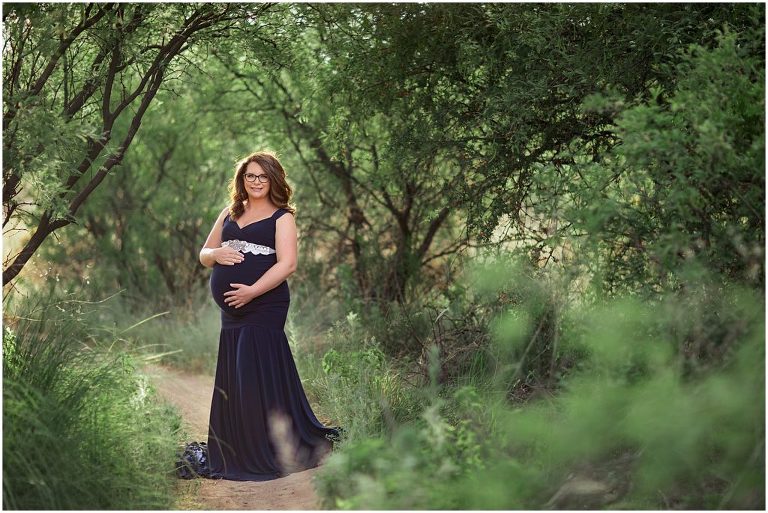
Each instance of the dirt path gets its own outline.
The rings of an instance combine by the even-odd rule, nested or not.
[[[314,490],[312,478],[318,468],[314,468],[290,474],[282,478],[264,482],[242,482],[226,480],[197,479],[188,481],[179,480],[180,496],[176,509],[235,510],[313,510],[320,509],[320,502]],[[196,375],[188,375],[171,368],[157,365],[148,365],[143,369],[157,389],[161,397],[178,407],[183,417],[184,427],[190,435],[190,441],[207,441],[209,413],[214,381],[214,376]]]

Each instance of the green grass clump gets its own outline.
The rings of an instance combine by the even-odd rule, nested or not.
[[[370,336],[360,324],[355,314],[349,314],[346,319],[336,322],[325,334],[328,344],[320,353],[303,350],[293,350],[307,395],[323,414],[345,429],[347,439],[356,439],[384,433],[398,424],[418,417],[420,409],[420,399],[405,379],[405,371],[383,353],[375,338]]]
[[[439,388],[436,384],[437,366],[436,352],[432,352],[431,385],[421,390],[425,405],[416,418],[402,424],[394,425],[386,433],[365,437],[350,438],[340,451],[334,453],[317,475],[316,483],[325,508],[348,509],[455,509],[461,506],[461,496],[455,493],[454,484],[483,468],[482,445],[468,419],[455,423],[448,422],[445,410],[451,406],[448,401],[439,396]],[[460,395],[467,396],[465,387]]]
[[[148,381],[137,373],[134,357],[111,347],[115,341],[99,339],[89,324],[81,302],[55,299],[53,294],[23,299],[12,312],[6,311],[3,339],[3,503],[7,509],[168,509],[172,504],[175,481],[174,468],[177,434],[180,428],[180,417],[170,408],[159,403]]]

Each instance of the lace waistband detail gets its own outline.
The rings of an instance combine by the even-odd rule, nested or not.
[[[251,253],[255,255],[268,255],[276,253],[276,250],[267,246],[251,243],[244,241],[234,239],[222,242],[222,246],[228,246],[243,253]]]

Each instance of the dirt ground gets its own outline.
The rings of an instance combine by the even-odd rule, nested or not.
[[[176,509],[233,510],[313,510],[320,509],[320,504],[312,483],[312,477],[319,468],[313,468],[270,481],[262,482],[244,482],[225,480],[195,479],[188,481],[179,479],[179,498]],[[145,366],[144,371],[150,378],[161,397],[178,407],[183,417],[184,427],[190,435],[190,441],[207,441],[209,413],[214,381],[214,376],[198,375],[188,375],[171,368],[153,364]]]

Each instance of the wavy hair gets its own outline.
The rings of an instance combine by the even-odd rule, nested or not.
[[[268,151],[257,151],[238,161],[235,166],[235,174],[229,185],[229,189],[231,201],[229,208],[230,218],[235,219],[244,213],[245,209],[243,203],[248,197],[244,183],[245,169],[250,162],[256,162],[269,177],[270,185],[269,195],[270,199],[278,208],[282,208],[295,215],[296,208],[289,203],[291,199],[293,192],[286,180],[286,173],[274,152]]]

